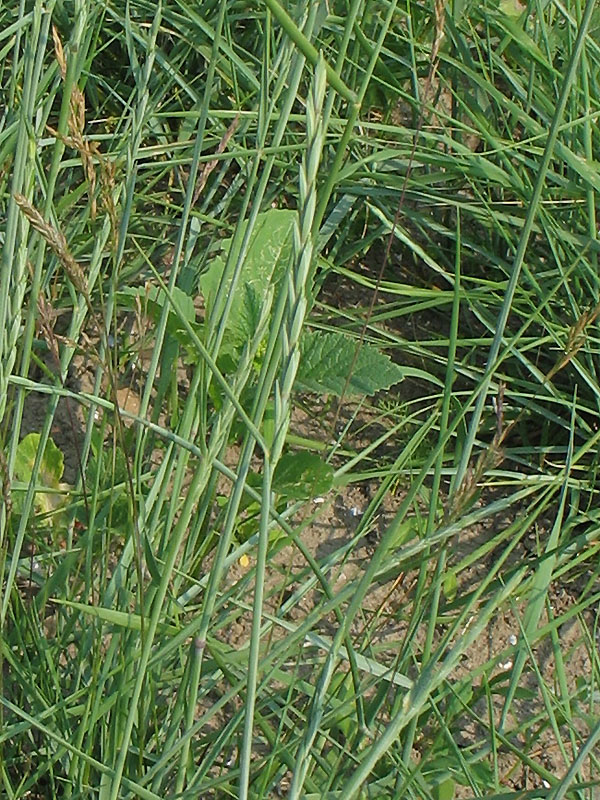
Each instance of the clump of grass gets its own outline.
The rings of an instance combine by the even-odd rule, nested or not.
[[[68,15],[62,4],[6,5],[0,13],[3,110],[0,143],[0,200],[5,218],[0,279],[0,471],[2,794],[11,797],[102,797],[393,797],[514,796],[534,790],[550,797],[594,797],[598,779],[596,603],[598,599],[597,416],[598,253],[595,190],[597,47],[593,4],[397,3],[249,4],[105,4],[84,0]],[[53,444],[64,403],[80,473],[70,485],[63,482],[64,455]],[[136,411],[119,406],[123,384],[136,394]],[[32,397],[46,397],[42,415],[31,420]],[[343,510],[360,488],[366,505]],[[39,502],[60,495],[59,507]]]

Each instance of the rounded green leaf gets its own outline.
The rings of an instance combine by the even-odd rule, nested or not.
[[[333,468],[317,455],[309,452],[301,451],[284,455],[279,462],[273,478],[273,490],[280,495],[296,499],[306,499],[327,493],[333,485]]]
[[[49,488],[58,488],[64,471],[64,457],[62,452],[49,437],[46,443],[37,474],[36,483]],[[15,461],[14,474],[16,479],[25,483],[30,483],[36,458],[40,445],[41,435],[37,433],[30,433],[23,438],[17,448]]]

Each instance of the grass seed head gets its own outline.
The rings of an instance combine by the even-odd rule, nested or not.
[[[29,201],[25,196],[17,193],[14,197],[22,212],[32,226],[42,237],[60,261],[65,271],[75,287],[79,291],[87,297],[87,283],[82,269],[70,252],[66,239],[63,233],[45,220],[41,214]]]

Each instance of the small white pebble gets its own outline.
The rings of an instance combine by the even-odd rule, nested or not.
[[[325,502],[325,498],[323,497],[317,497],[313,499],[314,504],[321,504]]]
[[[551,784],[546,780],[544,778],[542,782],[544,787],[544,788],[548,789],[551,788]]]
[[[505,662],[499,662],[498,666],[504,671],[511,669],[513,665],[513,661],[510,659]]]
[[[512,646],[515,646],[517,643],[517,636],[513,634],[511,634],[508,638],[508,644]]]
[[[350,514],[354,517],[356,517],[362,514],[362,511],[357,507],[355,506],[350,509]]]

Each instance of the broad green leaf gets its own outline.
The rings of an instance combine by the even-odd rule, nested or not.
[[[435,800],[453,800],[455,792],[455,783],[450,777],[440,783],[432,787],[432,797]]]
[[[327,493],[333,485],[333,468],[316,454],[304,451],[285,454],[280,460],[273,476],[273,489],[277,494],[296,499],[306,499]]]
[[[142,310],[153,320],[157,323],[166,304],[168,310],[167,323],[167,331],[173,340],[164,346],[172,348],[178,344],[185,350],[185,360],[194,363],[197,359],[197,351],[190,339],[187,327],[184,323],[199,331],[201,326],[196,321],[196,314],[193,299],[178,287],[174,287],[171,291],[171,297],[176,304],[178,311],[176,312],[166,293],[159,287],[153,286],[148,291],[145,287],[125,288],[118,293],[118,301],[121,307],[129,308],[135,311],[137,304],[135,298],[139,298]],[[162,379],[166,381],[170,374],[166,370]]]
[[[357,343],[339,332],[308,332],[301,341],[302,349],[300,363],[296,379],[296,387],[303,390],[340,396],[346,388],[347,377],[350,373],[350,379],[346,392],[350,395],[372,395],[379,391],[386,389],[407,377],[419,378],[440,385],[439,381],[424,371],[395,364],[389,357],[371,345],[362,345],[355,359]]]
[[[49,488],[58,488],[64,471],[64,457],[62,452],[55,444],[50,436],[46,443],[43,455],[40,464],[36,483]],[[36,457],[39,449],[41,437],[40,433],[30,433],[23,438],[17,447],[14,470],[15,479],[29,484],[31,478]]]
[[[513,18],[518,18],[527,11],[527,7],[518,0],[501,0],[499,7],[499,11],[506,16]]]
[[[265,300],[284,272],[289,262],[292,248],[292,233],[296,212],[291,210],[272,209],[258,215],[233,298],[227,325],[224,351],[237,348],[255,333]],[[200,289],[206,301],[207,313],[211,313],[233,243],[233,237],[222,242],[223,252],[213,260],[208,270],[200,277]],[[236,248],[230,255],[235,260],[239,252],[240,236]],[[227,278],[227,290],[231,286],[231,278]]]
[[[36,485],[42,487],[45,491],[38,491],[35,498],[35,509],[37,513],[46,514],[56,510],[64,501],[63,489],[71,488],[61,482],[64,469],[64,457],[62,452],[49,437],[46,443],[35,480]],[[37,433],[30,433],[22,439],[17,447],[15,460],[14,479],[28,485],[32,476],[36,457],[40,446],[41,435]],[[16,494],[15,512],[21,513],[24,495]]]
[[[444,579],[443,584],[443,590],[447,600],[452,603],[456,597],[457,592],[458,588],[458,584],[456,574],[453,570],[450,570]]]
[[[174,310],[165,293],[160,287],[152,286],[148,290],[144,287],[124,288],[118,294],[118,301],[122,306],[135,309],[135,299],[138,298],[142,308],[153,320],[158,320],[165,303],[169,309],[168,328],[174,331],[182,327],[177,315]],[[173,298],[186,321],[192,324],[195,320],[195,311],[193,299],[176,286],[171,290]]]

